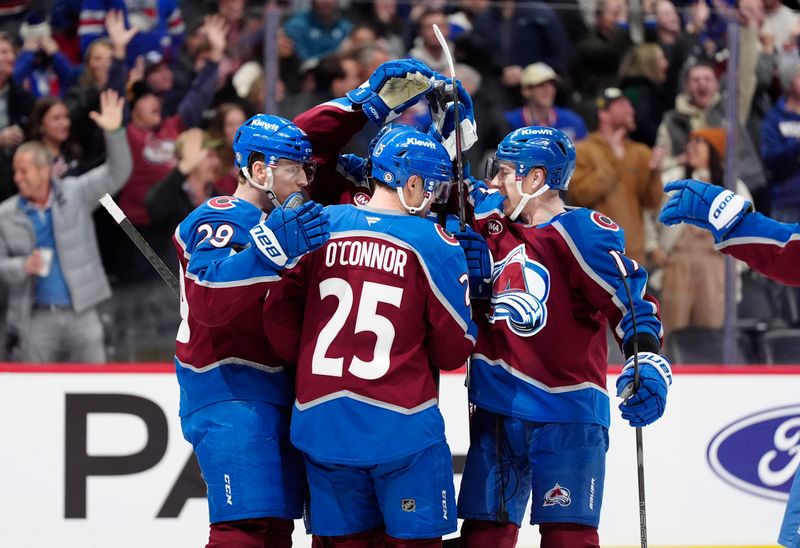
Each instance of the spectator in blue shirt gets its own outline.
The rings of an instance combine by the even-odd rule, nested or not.
[[[284,28],[287,36],[292,39],[296,53],[302,61],[324,57],[336,51],[340,44],[351,32],[353,24],[343,16],[338,8],[338,0],[313,0],[311,9],[297,14],[290,18],[285,24]]]
[[[554,106],[557,89],[555,84],[560,78],[549,65],[540,62],[529,65],[524,69],[521,78],[521,92],[526,101],[525,105],[520,108],[506,112],[505,116],[511,131],[520,128],[530,126],[547,126],[556,128],[564,132],[574,141],[583,139],[588,133],[583,119],[576,113],[568,109]]]

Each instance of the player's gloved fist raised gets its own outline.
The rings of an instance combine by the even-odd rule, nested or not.
[[[665,192],[674,192],[662,209],[659,220],[666,225],[673,225],[684,222],[698,226],[711,232],[717,242],[721,241],[725,235],[733,228],[750,209],[753,204],[743,197],[721,187],[695,180],[687,179],[668,183],[665,187]]]
[[[328,214],[321,205],[309,200],[296,208],[279,207],[272,211],[266,220],[260,223],[250,231],[250,236],[264,258],[278,267],[282,267],[288,262],[306,253],[319,248],[330,238],[330,222]]]
[[[455,160],[455,104],[453,100],[454,90],[452,79],[436,73],[433,82],[433,88],[428,97],[432,122],[427,133],[442,143],[450,155],[451,160]],[[460,81],[456,80],[456,90],[458,94],[459,108],[459,123],[461,130],[461,143],[462,151],[468,150],[477,140],[477,130],[472,99],[463,87]]]
[[[467,226],[461,232],[459,220],[455,215],[449,215],[446,220],[446,229],[454,235],[465,253],[468,270],[470,292],[471,298],[484,299],[491,297],[493,262],[486,242],[482,235],[474,231],[471,227]]]
[[[628,359],[616,383],[617,395],[625,400],[619,406],[623,419],[628,420],[631,426],[638,427],[645,426],[652,423],[663,415],[665,409],[668,390],[672,382],[672,374],[670,364],[666,358],[657,354],[649,352],[639,352],[638,356],[639,370],[639,389],[634,392],[635,365],[633,355]]]
[[[396,118],[407,108],[413,105],[426,93],[432,88],[433,71],[423,63],[414,59],[401,59],[386,62],[379,66],[366,82],[356,89],[349,91],[346,95],[353,103],[362,105],[362,110],[369,119],[379,126]]]

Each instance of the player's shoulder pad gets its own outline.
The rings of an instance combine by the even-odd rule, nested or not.
[[[250,229],[260,222],[264,216],[263,212],[256,206],[245,200],[230,196],[218,196],[208,200],[193,211],[179,224],[178,234],[189,249],[193,249],[201,241],[207,237],[208,230],[199,228],[208,224],[212,230],[216,230],[223,225],[229,225],[244,238]]]
[[[566,212],[558,216],[556,220],[561,226],[582,253],[591,253],[599,251],[603,253],[611,250],[623,251],[625,246],[624,231],[615,221],[608,216],[600,212],[586,208],[575,208],[569,207]]]
[[[463,255],[457,239],[441,225],[420,217],[409,216],[401,222],[402,232],[398,231],[398,236],[402,237],[417,253],[432,271],[438,270],[439,266],[447,262],[455,255]]]

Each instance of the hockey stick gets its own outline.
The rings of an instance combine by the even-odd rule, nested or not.
[[[645,484],[643,460],[643,438],[642,427],[635,427],[636,445],[637,471],[639,506],[640,536],[641,548],[647,548],[647,533],[646,516],[645,493]],[[617,265],[627,295],[631,313],[633,340],[634,374],[633,391],[627,394],[622,394],[625,400],[638,391],[640,383],[640,368],[638,360],[638,336],[635,310],[632,301],[632,296],[627,279],[627,273],[623,270],[624,266],[620,260]]]
[[[104,207],[157,272],[178,297],[180,297],[180,286],[178,280],[153,250],[136,229],[121,209],[109,194],[106,194],[99,199],[100,204]]]
[[[454,162],[456,170],[456,178],[458,197],[458,213],[461,232],[465,231],[466,223],[466,203],[463,176],[461,135],[459,106],[455,72],[453,60],[446,41],[438,26],[434,23],[433,30],[446,58],[452,81],[453,88],[455,145],[456,152]]]

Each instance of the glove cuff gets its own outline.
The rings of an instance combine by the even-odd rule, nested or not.
[[[672,383],[672,374],[671,367],[666,358],[655,353],[649,352],[639,352],[636,356],[640,369],[646,365],[654,368],[662,378],[667,389]],[[635,367],[634,357],[633,356],[628,359],[621,372],[622,373]]]
[[[259,252],[261,257],[269,263],[279,269],[283,268],[288,261],[288,257],[279,243],[277,238],[271,229],[267,227],[264,223],[260,223],[250,230],[250,236]]]

